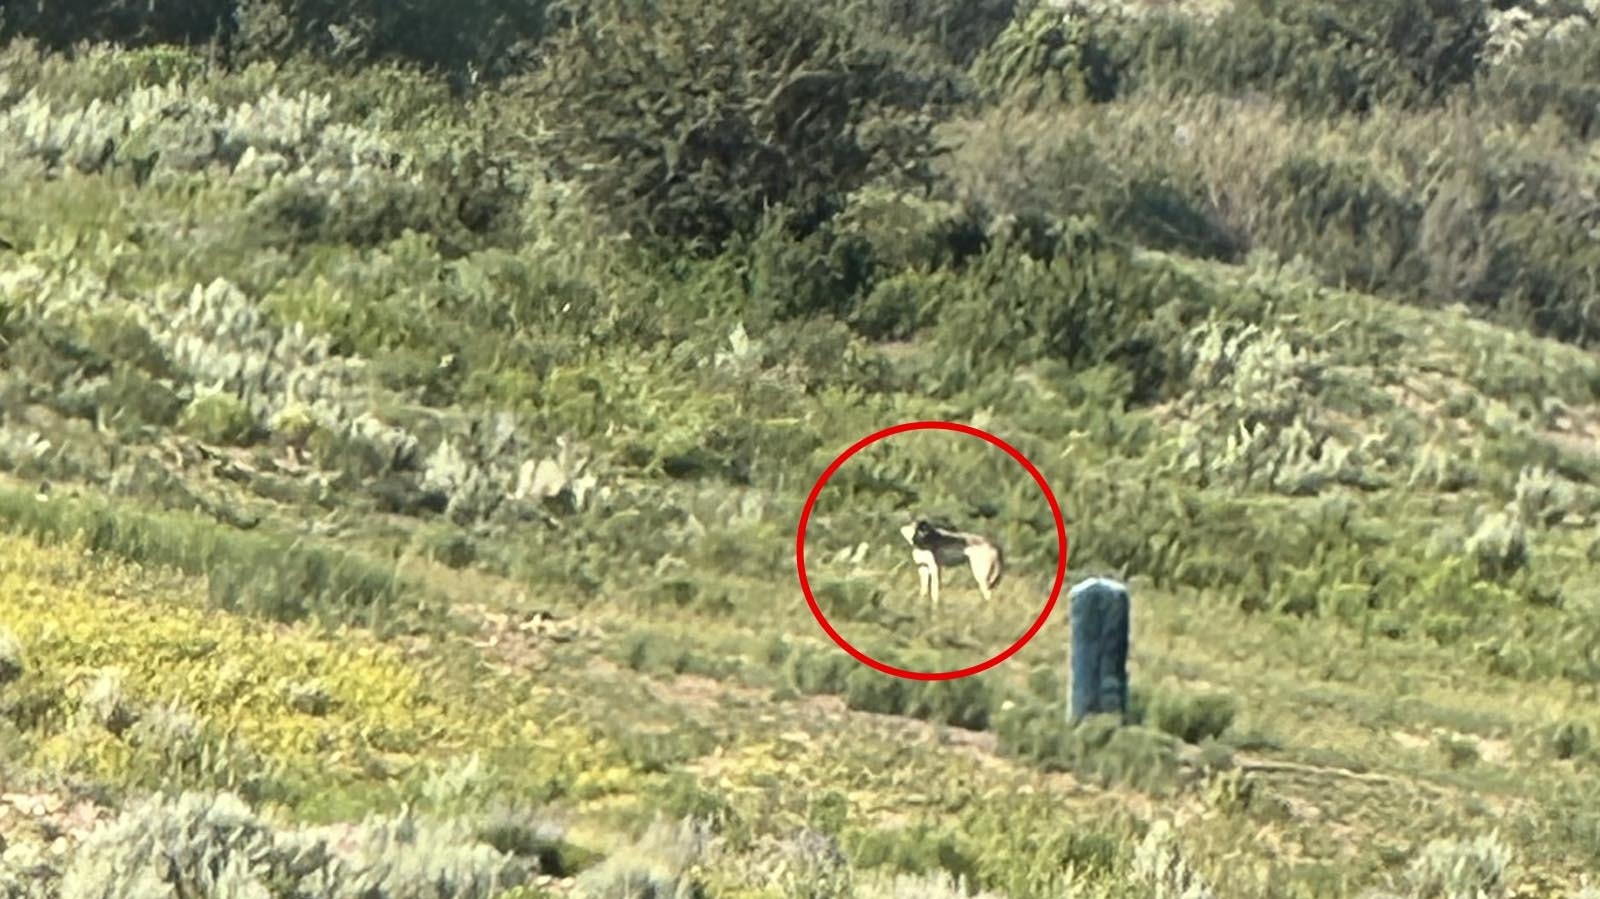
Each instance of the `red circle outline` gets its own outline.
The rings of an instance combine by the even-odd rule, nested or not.
[[[982,429],[956,422],[937,420],[924,420],[903,423],[886,428],[862,438],[839,455],[823,472],[808,495],[799,520],[796,547],[797,571],[801,587],[810,609],[824,631],[844,650],[859,661],[883,673],[907,679],[926,681],[958,679],[988,670],[1013,656],[1040,631],[1057,603],[1066,578],[1069,546],[1063,515],[1056,498],[1041,473],[1023,454],[1000,438]],[[1009,647],[990,659],[962,669],[942,672],[916,672],[879,662],[854,647],[831,626],[817,603],[807,577],[804,552],[805,538],[811,514],[822,490],[830,478],[852,456],[867,446],[898,433],[928,429],[955,431],[977,437],[1005,451],[1029,473],[1043,492],[1052,512],[1058,537],[1059,559],[1053,587],[1044,608],[1028,631]]]

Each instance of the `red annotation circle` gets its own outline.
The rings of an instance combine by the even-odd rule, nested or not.
[[[1023,454],[995,435],[976,427],[949,421],[930,420],[908,422],[886,428],[861,439],[838,456],[819,477],[806,501],[799,520],[796,548],[797,567],[800,584],[811,611],[825,632],[844,650],[859,661],[881,672],[902,678],[925,681],[957,679],[982,672],[999,664],[1014,655],[1042,629],[1057,602],[1065,581],[1069,548],[1064,519],[1056,498],[1041,473]],[[1031,475],[1043,493],[1050,507],[1057,531],[1059,558],[1054,582],[1048,600],[1030,629],[1010,646],[986,661],[961,669],[942,672],[920,672],[903,669],[873,659],[850,644],[831,625],[817,603],[807,577],[804,545],[809,519],[820,494],[829,479],[853,455],[869,445],[895,434],[915,430],[949,430],[977,437],[1006,452]]]

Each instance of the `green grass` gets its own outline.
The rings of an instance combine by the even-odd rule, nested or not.
[[[0,490],[0,516],[8,530],[50,544],[74,541],[88,551],[204,576],[209,603],[218,608],[290,623],[314,618],[328,625],[357,624],[384,631],[418,625],[421,619],[438,617],[439,607],[425,592],[400,580],[393,566],[310,539],[269,532],[233,530],[208,517],[153,511],[95,497],[39,499],[34,493],[9,485]]]
[[[401,811],[469,822],[441,853],[484,843],[550,861],[564,887],[640,878],[732,897],[884,895],[897,875],[919,896],[956,895],[949,878],[1009,899],[1170,891],[1185,865],[1225,896],[1427,895],[1428,881],[1489,833],[1514,859],[1493,895],[1565,895],[1600,868],[1599,642],[1600,478],[1600,377],[1582,305],[1585,213],[1564,201],[1595,185],[1571,115],[1523,129],[1507,94],[1527,77],[1570,99],[1566,75],[1538,53],[1474,76],[1478,91],[1435,105],[1401,88],[1362,118],[1306,93],[1317,71],[1394,86],[1285,19],[1180,35],[1193,56],[1133,60],[1105,102],[1004,105],[994,93],[925,109],[957,147],[931,167],[932,196],[889,174],[840,173],[813,216],[782,204],[720,245],[671,244],[628,227],[721,228],[671,216],[686,181],[635,209],[576,166],[612,113],[598,107],[556,139],[542,82],[491,82],[451,99],[444,77],[377,64],[339,70],[310,58],[231,69],[176,50],[96,50],[72,59],[13,43],[0,60],[0,355],[0,775],[33,794],[83,801],[108,818],[153,792],[234,791],[274,818],[274,832]],[[1057,494],[1071,543],[1070,575],[1124,571],[1134,585],[1133,704],[1127,725],[1065,723],[1066,608],[1006,664],[954,683],[891,679],[856,662],[821,633],[795,582],[796,519],[814,481],[842,449],[886,425],[928,418],[983,426],[1026,453]],[[872,657],[922,671],[966,667],[1008,647],[1038,615],[1057,566],[1055,526],[1033,480],[998,451],[964,435],[916,431],[864,449],[829,480],[804,535],[808,578],[832,626]],[[985,608],[962,572],[946,573],[943,615],[923,609],[897,527],[917,513],[995,532],[1009,563],[996,603]],[[673,56],[695,38],[691,15],[626,66],[660,66],[683,96],[744,98],[719,128],[782,117],[763,69],[730,88]],[[1030,31],[990,25],[1001,51],[968,74],[1014,95],[1056,92],[1086,56],[1032,54]],[[886,78],[959,73],[931,34],[881,37]],[[60,810],[16,830],[0,798],[6,842],[47,845],[62,826],[83,871],[100,858]],[[1292,51],[1273,78],[1224,66],[1228,40],[1280,42]],[[1119,53],[1158,32],[1100,20],[1071,41]],[[629,146],[700,154],[682,135],[638,131]],[[725,160],[695,156],[707,195],[729,184]],[[915,141],[880,109],[851,127]],[[756,29],[719,49],[764,65]],[[868,3],[860,29],[911,29]],[[0,892],[23,872],[47,891],[56,881],[0,861]],[[848,154],[805,159],[807,175],[854,164]],[[656,105],[631,128],[666,127],[674,107]],[[558,41],[562,66],[606,64]]]

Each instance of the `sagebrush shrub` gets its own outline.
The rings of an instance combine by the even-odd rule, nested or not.
[[[115,669],[104,669],[98,672],[85,690],[81,700],[81,707],[92,723],[105,728],[115,735],[120,736],[140,720],[140,711],[125,693],[123,672]]]
[[[1479,577],[1487,581],[1502,582],[1528,565],[1530,560],[1529,541],[1525,526],[1521,522],[1502,512],[1495,512],[1485,517],[1466,541],[1465,550],[1477,565]]]
[[[1527,526],[1538,528],[1552,526],[1559,523],[1576,507],[1576,493],[1571,483],[1539,465],[1524,467],[1518,474],[1512,508],[1517,520]]]
[[[7,629],[0,627],[0,686],[20,678],[27,669],[23,646],[13,633]]]
[[[180,895],[206,899],[291,896],[324,899],[489,899],[527,879],[527,864],[479,842],[470,827],[458,822],[439,823],[417,819],[405,811],[391,818],[372,817],[357,825],[307,829],[284,828],[261,816],[231,793],[211,794],[188,791],[172,797],[154,797],[135,801],[107,826],[90,833],[76,850],[60,880],[61,899],[144,899]]]
[[[1215,893],[1184,855],[1175,828],[1167,820],[1159,820],[1151,825],[1146,835],[1135,850],[1133,864],[1136,875],[1147,885],[1155,899],[1214,899]]]
[[[809,828],[781,839],[762,838],[751,851],[740,852],[736,858],[738,867],[749,869],[741,879],[753,886],[762,885],[777,891],[782,895],[810,899],[840,899],[860,895],[859,875],[853,869],[835,837]]]
[[[709,833],[693,820],[669,821],[658,818],[652,822],[638,840],[614,853],[579,876],[577,884],[582,894],[597,899],[635,899],[645,895],[656,899],[706,899],[696,870],[709,852]]]
[[[1182,471],[1192,472],[1200,484],[1223,483],[1262,487],[1290,495],[1314,495],[1330,484],[1364,484],[1378,459],[1371,440],[1358,440],[1349,431],[1332,426],[1316,397],[1323,390],[1325,364],[1313,353],[1287,339],[1284,331],[1228,321],[1215,316],[1192,330],[1185,349],[1192,389],[1173,406],[1182,416],[1176,450]]]
[[[1487,50],[1492,66],[1480,81],[1479,90],[1497,114],[1506,116],[1523,126],[1552,118],[1580,140],[1591,140],[1600,129],[1600,34],[1600,12],[1590,2],[1581,13],[1574,4],[1522,4],[1491,12],[1491,41]]]
[[[1414,857],[1404,873],[1412,895],[1420,899],[1497,899],[1508,895],[1511,884],[1512,853],[1496,832],[1470,839],[1441,839],[1430,842]]]

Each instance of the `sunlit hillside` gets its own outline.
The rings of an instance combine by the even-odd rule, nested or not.
[[[0,899],[466,899],[1354,897],[1595,897],[1600,886],[1600,197],[1600,5],[1429,0],[1017,4],[1011,0],[415,1],[66,0],[0,12]],[[972,677],[930,681],[889,677],[849,656],[819,627],[796,576],[799,517],[816,480],[847,447],[891,425],[930,419],[978,426],[1026,455],[1058,500],[1070,542],[1067,581],[1111,572],[1134,591],[1129,722],[1066,720],[1067,603],[1011,658]],[[1059,562],[1057,525],[1033,477],[971,435],[920,430],[873,443],[828,478],[803,535],[807,580],[827,621],[876,660],[917,672],[958,670],[1011,647],[1045,607]],[[986,607],[966,570],[946,571],[939,610],[922,601],[901,525],[931,515],[1000,540],[1006,576]]]

